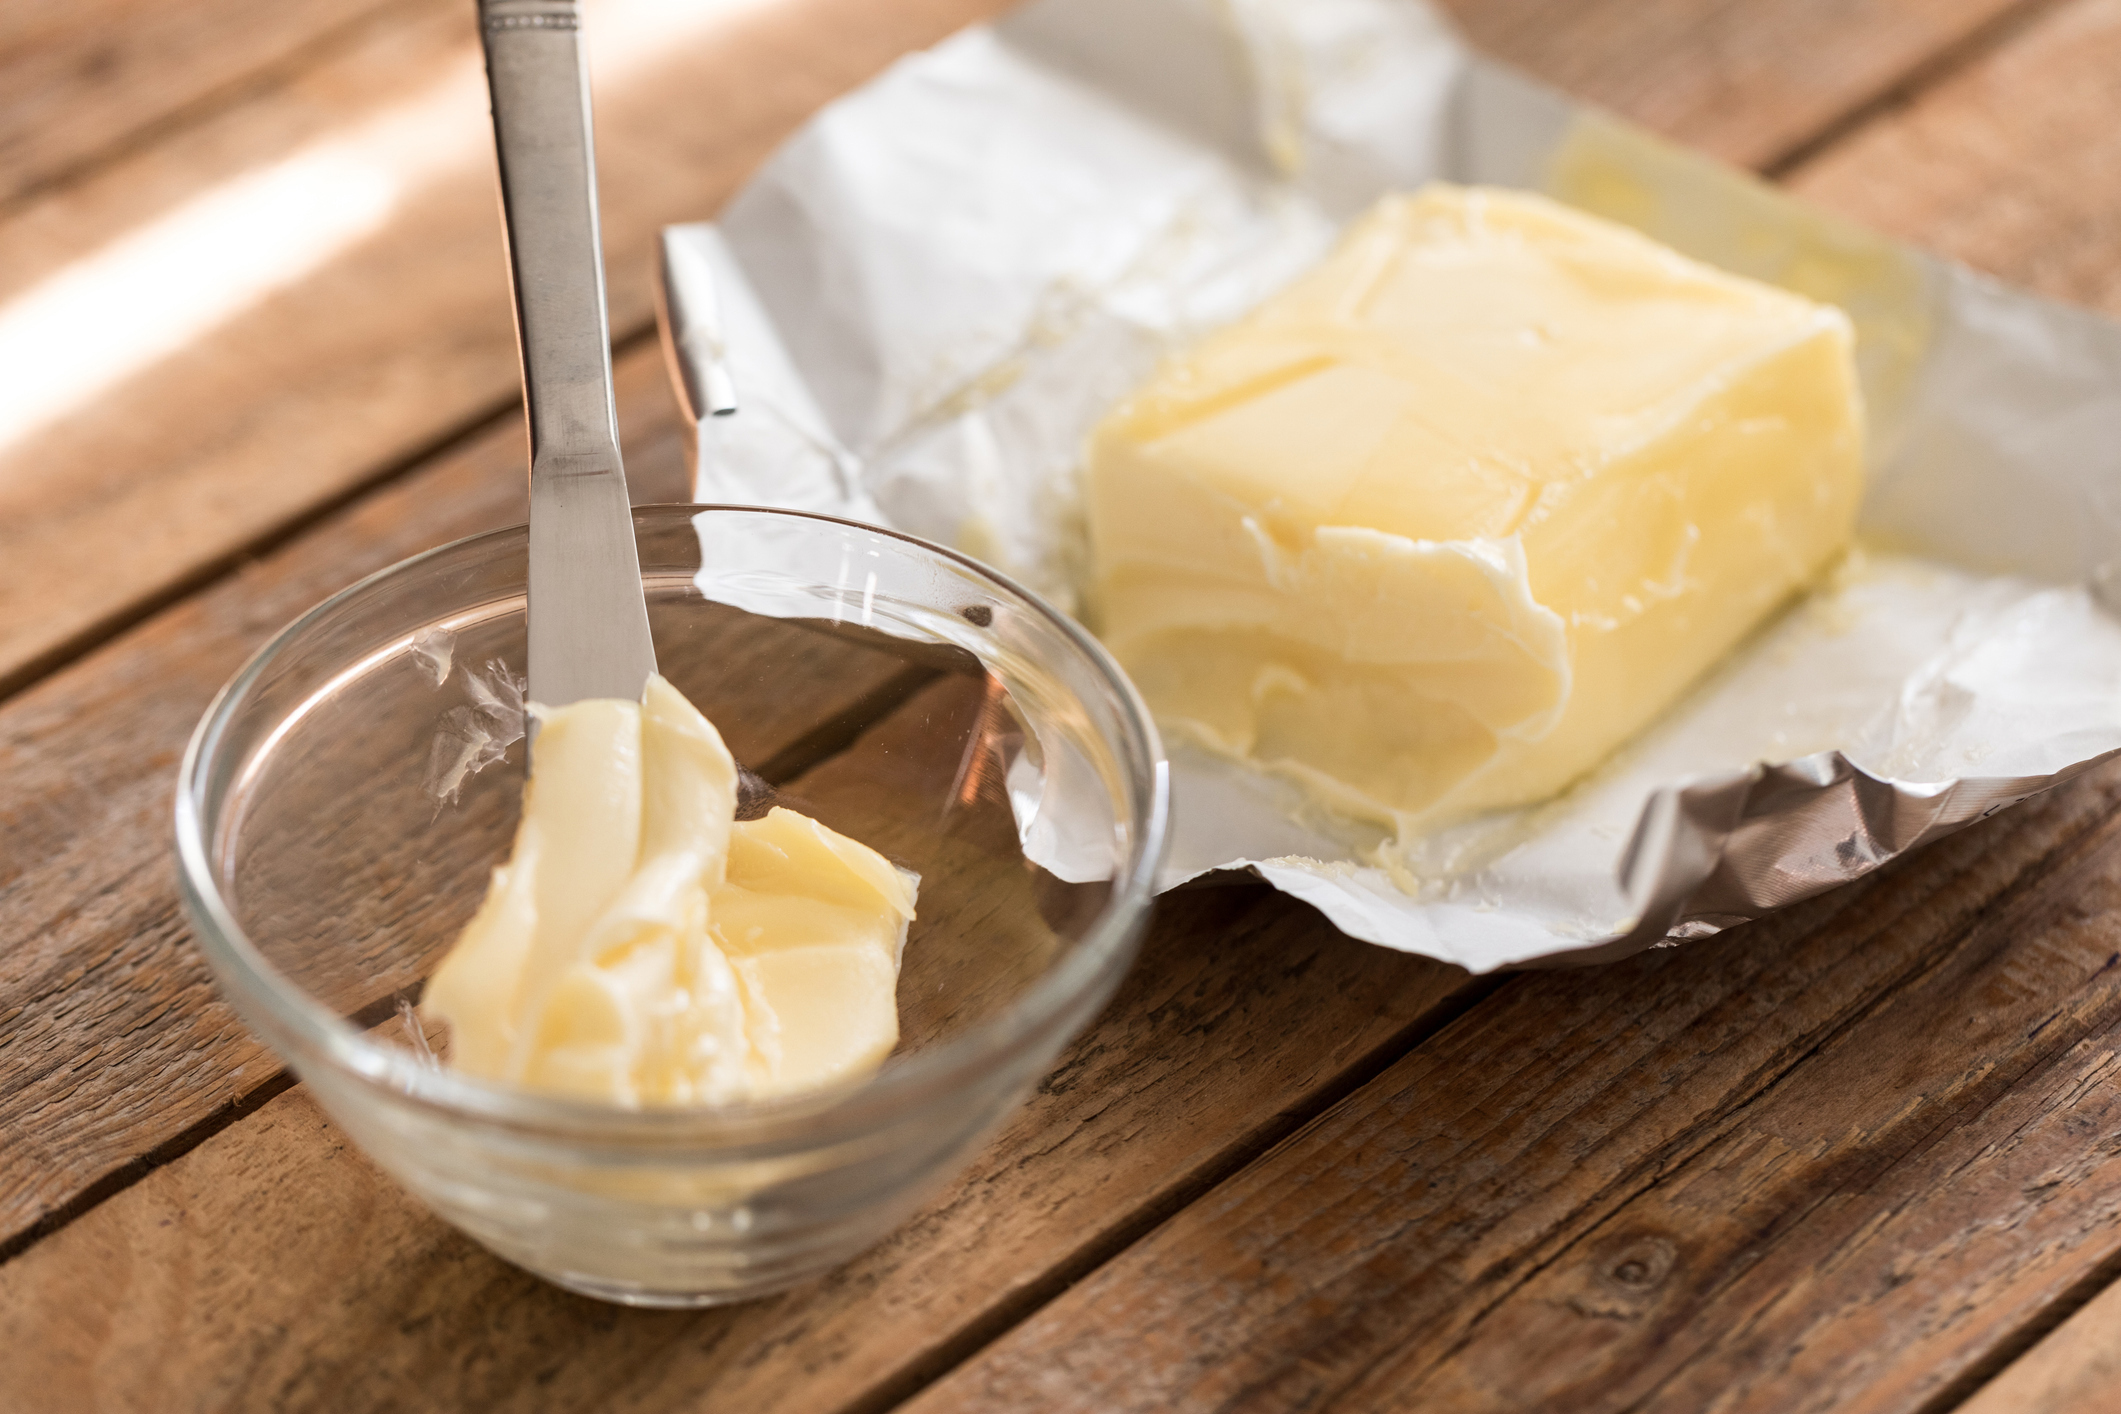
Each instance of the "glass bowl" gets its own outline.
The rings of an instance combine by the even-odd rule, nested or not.
[[[454,543],[382,571],[322,604],[275,637],[223,690],[199,725],[180,770],[175,829],[184,901],[223,992],[370,1157],[434,1210],[501,1256],[572,1290],[636,1305],[691,1306],[749,1298],[837,1265],[893,1228],[1044,1072],[1059,1049],[1102,1006],[1131,960],[1165,839],[1166,771],[1149,717],[1119,669],[1076,624],[978,563],[910,537],[822,516],[729,507],[658,506],[634,512],[659,669],[717,724],[745,771],[745,813],[788,804],[922,874],[899,985],[902,1041],[869,1080],[748,1106],[627,1110],[541,1095],[453,1072],[414,1009],[423,981],[469,918],[510,844],[520,809],[527,530],[518,527]]]

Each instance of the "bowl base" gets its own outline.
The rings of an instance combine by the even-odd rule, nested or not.
[[[532,1272],[538,1277],[573,1293],[609,1303],[643,1309],[684,1310],[733,1305],[773,1296],[813,1279],[819,1272],[807,1271],[793,1276],[762,1281],[755,1285],[694,1292],[658,1290],[566,1273]]]

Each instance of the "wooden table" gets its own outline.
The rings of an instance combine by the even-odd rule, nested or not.
[[[0,433],[0,1409],[1005,1409],[2114,1410],[2121,1348],[2121,771],[2105,770],[1771,922],[1598,970],[1483,979],[1344,940],[1301,905],[1249,888],[1166,899],[1133,976],[1060,1073],[921,1217],[846,1270],[782,1297],[715,1313],[634,1313],[562,1294],[484,1254],[382,1181],[218,1000],[178,913],[167,838],[176,755],[214,688],[280,623],[364,572],[524,513],[516,371],[467,0],[15,0],[0,10],[0,322],[41,319],[53,356],[0,378],[43,377],[48,399]],[[1451,0],[1478,41],[1556,82],[1867,222],[2054,296],[2121,311],[2121,0]],[[645,257],[658,224],[707,215],[804,115],[899,55],[997,7],[993,0],[773,0],[611,40],[599,111],[625,439],[640,499],[681,499],[683,464],[650,330]],[[132,299],[172,250],[204,272],[197,301]]]

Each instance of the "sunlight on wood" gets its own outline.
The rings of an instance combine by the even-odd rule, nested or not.
[[[0,363],[14,371],[0,389],[0,448],[86,406],[116,385],[218,328],[279,289],[295,284],[386,224],[410,189],[490,159],[483,82],[476,53],[467,48],[439,83],[287,158],[228,179],[57,272],[0,309]],[[597,85],[613,85],[722,16],[758,0],[593,0],[586,25]]]

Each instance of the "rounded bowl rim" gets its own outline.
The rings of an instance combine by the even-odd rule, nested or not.
[[[1003,1009],[932,1049],[888,1060],[873,1076],[796,1095],[718,1106],[663,1106],[632,1109],[548,1095],[421,1062],[409,1048],[381,1044],[281,973],[242,930],[223,898],[205,831],[203,803],[215,750],[236,708],[277,658],[321,620],[382,584],[494,540],[528,536],[523,522],[453,540],[380,568],[316,604],[275,633],[217,692],[190,737],[178,771],[174,819],[180,893],[200,947],[247,1022],[262,1031],[298,1073],[312,1059],[383,1087],[416,1104],[512,1128],[595,1132],[613,1139],[684,1141],[709,1130],[777,1129],[781,1120],[812,1126],[821,1113],[888,1109],[961,1088],[962,1077],[985,1074],[996,1059],[1036,1044],[1078,1004],[1122,977],[1147,914],[1169,838],[1169,768],[1153,721],[1132,682],[1083,626],[1001,571],[960,552],[905,532],[820,512],[718,503],[656,503],[633,507],[635,519],[725,513],[804,520],[895,540],[967,570],[1019,599],[1051,624],[1106,682],[1131,741],[1113,742],[1115,754],[1142,802],[1139,828],[1125,859],[1127,875],[1077,942]],[[250,1007],[262,1008],[270,1025],[259,1027]]]

